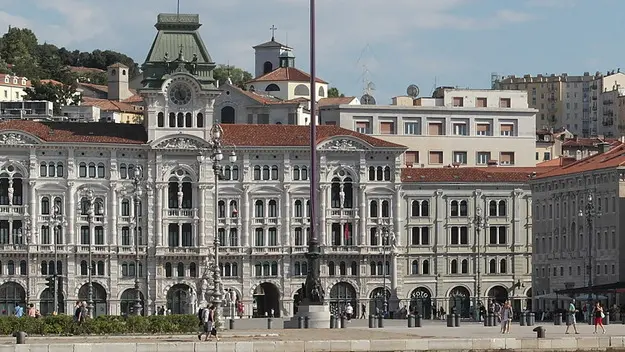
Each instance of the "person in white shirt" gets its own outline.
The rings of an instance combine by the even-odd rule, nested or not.
[[[347,303],[345,310],[346,316],[348,321],[351,321],[351,319],[353,315],[353,308],[350,303]]]

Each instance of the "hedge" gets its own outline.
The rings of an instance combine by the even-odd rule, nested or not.
[[[99,316],[93,319],[88,319],[81,324],[74,323],[72,316],[64,315],[48,316],[39,318],[6,316],[0,317],[0,335],[10,335],[18,331],[23,331],[31,335],[79,335],[83,334],[100,335],[146,334],[186,334],[198,332],[198,319],[196,315],[143,316]]]

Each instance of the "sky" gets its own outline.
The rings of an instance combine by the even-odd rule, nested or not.
[[[625,8],[625,1],[620,0],[317,0],[317,75],[348,96],[361,96],[366,82],[373,82],[373,94],[381,105],[389,103],[392,96],[405,95],[407,85],[414,84],[420,87],[421,96],[430,96],[435,86],[453,86],[475,88],[490,88],[491,75],[563,73],[576,74],[617,69],[625,52],[625,46],[620,44],[620,25]],[[158,13],[176,13],[177,0],[0,0],[0,27],[27,27],[34,30],[40,41],[83,51],[111,49],[127,54],[142,64],[156,33],[154,26]],[[276,40],[294,47],[297,67],[309,72],[309,0],[180,0],[180,13],[200,13],[202,37],[214,61],[223,64],[229,64],[254,72],[254,54],[252,46],[271,40],[271,25],[277,26]]]

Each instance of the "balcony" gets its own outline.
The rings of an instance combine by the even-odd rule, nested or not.
[[[195,247],[166,247],[165,250],[167,253],[180,254],[195,254],[199,253],[199,248]]]
[[[359,250],[357,246],[353,245],[345,245],[341,246],[325,246],[323,249],[324,253],[339,252],[344,253],[348,252],[355,253],[359,253]]]
[[[307,250],[307,246],[296,246],[291,248],[292,253],[306,253],[308,249]]]
[[[94,253],[106,253],[110,252],[110,246],[106,245],[92,245],[94,246],[85,245],[79,244],[81,245],[77,245],[76,250],[77,253],[89,253],[91,247],[91,252]]]
[[[282,247],[276,246],[267,246],[263,247],[253,247],[251,251],[255,254],[281,254],[282,252]]]
[[[1,206],[0,207],[0,215],[10,214],[13,215],[23,215],[25,211],[25,206],[21,205],[3,205]]]
[[[253,221],[254,224],[259,225],[279,225],[279,218],[254,218]]]
[[[247,248],[242,247],[226,246],[220,246],[219,249],[220,254],[245,254]]]
[[[237,218],[219,218],[218,221],[219,226],[237,226],[241,225],[240,218],[236,217]]]
[[[55,249],[53,244],[44,244],[40,245],[36,245],[36,251],[40,253],[53,253]],[[57,253],[65,253],[70,252],[70,246],[63,244],[58,244],[57,246],[56,244],[56,249]]]
[[[136,253],[135,248],[135,246],[125,245],[121,246],[117,246],[117,253],[122,254],[134,254]],[[147,251],[147,247],[143,246],[139,246],[138,251],[141,254],[145,254]]]
[[[104,215],[97,215],[93,217],[94,224],[95,223],[103,223],[105,218]],[[89,216],[87,215],[82,215],[82,213],[79,217],[79,221],[84,222],[89,222]]]
[[[196,215],[197,211],[197,209],[185,208],[172,208],[170,209],[165,209],[163,215],[166,218],[192,218]]]
[[[28,247],[28,245],[20,244],[0,244],[0,251],[5,252],[26,252]]]
[[[352,208],[338,209],[333,209],[327,209],[327,216],[330,217],[353,218],[356,217],[356,210]]]

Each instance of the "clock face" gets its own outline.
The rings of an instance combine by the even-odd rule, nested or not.
[[[169,90],[169,98],[171,102],[176,105],[184,105],[188,104],[191,100],[192,94],[191,89],[187,85],[180,83],[171,86]]]

